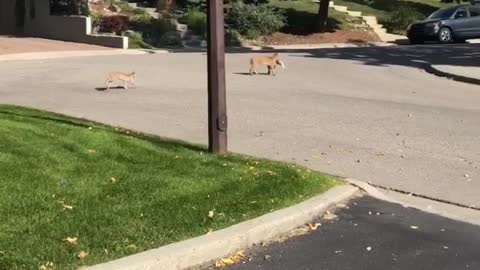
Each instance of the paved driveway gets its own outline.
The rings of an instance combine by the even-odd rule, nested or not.
[[[428,46],[424,47],[390,48],[325,49],[299,53],[282,53],[288,68],[276,77],[262,76],[251,77],[243,74],[247,71],[248,54],[228,54],[228,101],[231,151],[300,163],[315,169],[343,176],[347,176],[433,197],[470,205],[480,205],[480,87],[438,78],[416,68],[420,59],[436,59],[435,55],[448,55],[449,60],[468,59],[457,64],[471,65],[478,57],[477,47],[448,47],[449,53]],[[98,57],[41,61],[0,63],[0,103],[12,103],[41,108],[198,143],[207,143],[206,112],[206,56],[200,52],[156,55]],[[136,70],[139,88],[127,90],[96,91],[95,87],[103,87],[106,72]]]
[[[106,50],[111,48],[99,46],[80,43],[66,42],[62,41],[39,38],[27,37],[17,37],[1,36],[0,34],[0,55],[7,54],[39,52],[64,51],[92,50]]]

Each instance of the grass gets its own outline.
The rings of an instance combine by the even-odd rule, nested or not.
[[[43,265],[47,269],[76,269],[82,265],[92,265],[207,233],[290,205],[327,190],[338,182],[334,177],[311,171],[298,166],[238,155],[216,156],[205,153],[203,147],[146,136],[86,121],[41,111],[11,106],[0,105],[0,270],[37,269]],[[64,242],[66,237],[78,237],[77,245],[69,245]],[[82,250],[89,253],[83,260],[76,257]],[[210,210],[214,215],[209,218]]]
[[[318,12],[319,5],[309,0],[271,0],[270,3],[273,6],[283,10],[287,17],[287,25],[283,30],[284,32],[297,34],[300,33],[308,33],[313,23]],[[344,13],[338,12],[330,8],[329,13],[329,18],[327,22],[327,31],[344,30],[348,30],[353,28],[350,22],[354,20],[354,18]]]

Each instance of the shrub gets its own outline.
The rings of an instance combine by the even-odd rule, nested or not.
[[[148,49],[152,49],[153,47],[145,42],[141,33],[132,31],[130,32],[129,30],[128,34],[129,40],[129,48],[132,49],[141,49],[139,48]]]
[[[114,33],[118,35],[120,35],[125,31],[128,29],[128,17],[126,16],[119,15],[115,15],[113,16],[108,16],[102,17],[100,21],[99,28],[100,32],[105,32]]]
[[[415,9],[407,6],[400,6],[397,10],[392,13],[385,23],[385,26],[391,31],[397,33],[404,33],[409,25],[423,18],[423,14],[419,12]]]
[[[189,8],[185,15],[182,19],[195,34],[204,37],[206,37],[207,27],[207,17],[206,13],[202,11],[198,8]]]
[[[261,36],[268,36],[281,29],[285,24],[285,17],[282,13],[267,5],[263,5],[245,4],[241,2],[236,2],[232,4],[226,18],[226,22],[230,29],[238,31],[238,33],[250,39],[255,39]]]
[[[173,20],[174,19],[166,18],[158,18],[153,25],[153,30],[156,34],[160,36],[168,32],[175,31],[176,31],[176,26]]]
[[[241,45],[241,37],[239,33],[235,30],[227,29],[225,31],[225,42],[226,46],[237,46]]]

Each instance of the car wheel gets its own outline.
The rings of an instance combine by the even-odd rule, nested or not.
[[[438,35],[439,35],[439,41],[442,43],[449,43],[453,41],[453,37],[452,32],[449,28],[445,27],[443,28],[441,28]]]

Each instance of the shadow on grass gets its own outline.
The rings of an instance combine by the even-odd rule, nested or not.
[[[0,114],[27,119],[49,121],[61,124],[85,128],[91,128],[102,129],[106,131],[127,136],[131,136],[148,141],[165,149],[172,149],[183,148],[199,152],[204,152],[208,150],[206,147],[174,139],[166,138],[154,135],[127,129],[115,127],[102,123],[80,118],[77,118],[56,113],[38,110],[25,107],[10,105],[0,105]]]
[[[282,28],[280,32],[297,35],[308,35],[316,32],[314,29],[314,23],[316,19],[317,14],[315,13],[303,11],[299,11],[292,8],[288,8],[284,9],[280,8],[284,13],[287,18],[287,25]],[[334,18],[329,17],[327,23],[327,27],[326,32],[334,32],[340,28],[341,22]]]
[[[395,0],[376,0],[371,2],[373,3],[367,6],[375,9],[384,11],[388,12],[392,12],[397,10],[401,7],[410,8],[415,10],[421,13],[425,16],[429,15],[439,8],[425,3],[411,1]],[[343,0],[346,2],[350,2],[355,3],[361,5],[367,5],[365,0]]]

